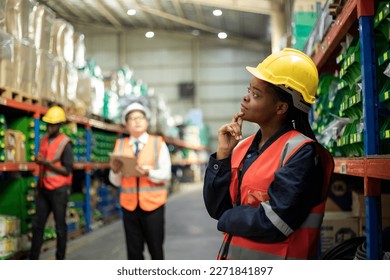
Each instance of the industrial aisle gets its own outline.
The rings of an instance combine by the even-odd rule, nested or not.
[[[179,191],[169,197],[166,207],[166,226],[165,249],[165,259],[170,260],[211,260],[215,259],[223,237],[216,229],[216,221],[210,218],[203,204],[202,189],[202,182],[198,183],[182,183]],[[124,234],[121,219],[74,240],[68,242],[67,254],[66,259],[71,260],[126,260],[126,254]],[[41,259],[46,260],[54,259],[55,254],[53,248],[41,254]],[[149,258],[146,246],[145,247],[145,258]]]

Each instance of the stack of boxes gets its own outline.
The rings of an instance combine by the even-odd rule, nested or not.
[[[33,118],[25,116],[26,117],[21,117],[9,123],[9,127],[14,130],[20,132],[24,135],[25,139],[25,161],[29,162],[33,162],[35,159],[35,123]],[[41,137],[44,134],[46,130],[46,126],[44,124],[39,127]]]
[[[26,162],[26,156],[25,135],[20,131],[15,130],[7,129],[5,135],[5,162],[14,163]]]
[[[0,189],[0,215],[7,215],[16,217],[20,222],[20,240],[28,240],[27,235],[31,231],[32,225],[32,220],[35,213],[35,202],[34,204],[36,182],[35,177],[30,177],[10,178],[6,180]],[[29,244],[24,244],[25,241],[20,241],[20,246],[17,247],[23,250],[29,249]]]
[[[25,96],[33,96],[46,100],[49,105],[51,102],[58,103],[66,107],[76,107],[82,109],[71,112],[85,115],[87,110],[102,113],[100,107],[97,111],[93,106],[93,102],[103,102],[104,86],[102,78],[98,82],[93,75],[86,70],[84,35],[75,33],[72,25],[64,20],[56,17],[55,13],[47,7],[34,0],[5,0],[0,2],[0,87],[9,89]],[[94,98],[98,96],[102,98]]]
[[[341,177],[333,181],[330,187],[329,192],[328,199],[326,203],[325,215],[321,230],[321,250],[323,254],[328,249],[342,242],[352,238],[366,235],[366,204],[365,197],[359,187],[362,182],[358,181],[344,181]],[[382,228],[385,229],[390,227],[390,194],[382,194],[381,198],[382,210]]]
[[[358,232],[359,236],[366,236],[366,202],[365,198],[366,198],[362,192],[357,192],[353,191],[352,194],[352,216],[358,218],[358,222],[359,226]],[[382,229],[390,228],[390,194],[384,194],[384,192],[381,196],[382,219],[381,224],[382,222]]]
[[[0,215],[0,260],[8,259],[12,256],[19,251],[19,246],[20,226],[20,222],[18,218],[14,216],[4,215]]]
[[[324,220],[321,229],[321,250],[323,254],[328,249],[344,241],[358,236],[358,219],[352,215],[351,211],[352,207],[352,189],[354,186],[345,181],[341,178],[336,178],[332,182],[329,188],[328,197],[326,204]]]

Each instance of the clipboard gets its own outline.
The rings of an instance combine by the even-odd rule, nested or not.
[[[123,163],[121,172],[123,177],[135,177],[140,176],[139,172],[135,169],[135,167],[137,164],[137,159],[134,157],[129,157],[117,154],[111,153],[109,153],[110,158],[110,162],[114,159],[120,160]]]

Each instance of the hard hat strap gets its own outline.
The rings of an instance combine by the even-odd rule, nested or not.
[[[284,86],[285,85],[275,85],[279,88],[288,93],[292,96],[293,102],[294,107],[306,113],[309,113],[311,106],[306,102],[304,100],[301,94],[297,91]]]

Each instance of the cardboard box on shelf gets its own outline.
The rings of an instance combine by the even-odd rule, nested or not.
[[[359,236],[366,236],[366,217],[359,217]],[[382,227],[383,231],[385,229],[390,228],[390,218],[384,217],[382,217]]]
[[[9,162],[13,163],[20,162],[26,162],[26,156],[25,139],[25,135],[20,131],[15,130],[7,129],[5,133],[5,153],[6,155],[5,162]]]
[[[0,87],[2,87],[15,88],[16,82],[15,71],[15,67],[13,62],[12,59],[0,59]]]
[[[334,246],[344,241],[358,236],[359,226],[359,222],[357,217],[352,216],[351,212],[325,212],[325,216],[321,228],[321,251],[322,253]]]
[[[352,191],[352,212],[353,216],[360,217],[365,217],[366,215],[366,203],[364,194],[360,193],[354,191],[353,193]],[[389,218],[390,218],[390,194],[382,194],[381,197],[382,217]]]
[[[326,202],[326,206],[325,211],[351,211],[352,199],[352,193],[351,189],[348,188],[347,183],[341,180],[336,180],[334,181],[333,181],[329,188],[328,197],[327,201]]]

